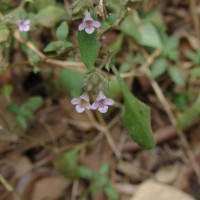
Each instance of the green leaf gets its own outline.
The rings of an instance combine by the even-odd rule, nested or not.
[[[71,97],[76,97],[81,95],[82,91],[82,86],[84,78],[85,77],[84,74],[74,71],[73,71],[69,69],[61,69],[60,72],[60,82],[62,87],[69,93]]]
[[[151,24],[142,24],[139,26],[140,40],[138,42],[143,45],[149,47],[161,49],[163,48],[163,45],[159,34],[155,27]]]
[[[185,86],[185,80],[182,74],[182,73],[178,67],[173,66],[168,68],[168,73],[171,78],[174,82],[175,83],[183,87]]]
[[[66,22],[62,22],[59,27],[58,27],[56,31],[56,35],[58,40],[65,40],[67,38],[69,31],[69,30],[68,26]]]
[[[200,78],[200,67],[198,67],[200,66],[196,67],[190,70],[189,73],[192,78]]]
[[[37,10],[41,10],[47,7],[47,5],[55,5],[56,4],[56,0],[34,0],[34,5],[36,6]]]
[[[114,13],[117,13],[119,15],[122,11],[122,9],[124,9],[123,1],[119,0],[115,0],[113,1],[107,1],[107,4],[109,5],[107,5],[110,9],[114,11]]]
[[[27,123],[26,118],[20,115],[19,115],[17,116],[16,117],[16,121],[20,128],[25,129],[28,127]]]
[[[77,0],[73,1],[73,2],[71,6],[72,8],[72,12],[73,20],[78,19],[79,19],[81,14],[83,14],[83,11],[92,7],[93,6],[93,2],[90,0]]]
[[[124,37],[124,35],[122,34],[120,34],[114,43],[113,43],[108,47],[108,51],[110,51],[110,52],[114,51],[115,54],[119,53],[121,49],[122,44]]]
[[[176,61],[179,57],[180,53],[179,55],[179,50],[177,49],[172,50],[169,54],[168,57],[168,58],[172,60],[172,61]]]
[[[33,111],[37,110],[43,103],[43,98],[39,96],[35,96],[30,98],[28,100],[22,104],[22,107],[25,109],[29,109],[27,110]]]
[[[63,41],[63,46],[64,44],[65,49],[72,47],[73,45],[71,42],[67,41]]]
[[[136,142],[142,147],[146,149],[150,149],[154,147],[155,145],[155,139],[154,139],[151,127],[150,121],[150,111],[149,107],[137,99],[128,89],[126,85],[119,75],[119,74],[114,66],[112,66],[112,69],[116,76],[121,87],[125,103],[123,113],[123,120],[126,127],[132,139]]]
[[[137,43],[140,39],[140,34],[138,29],[138,25],[135,21],[132,15],[128,15],[130,16],[126,17],[125,21],[124,19],[120,26],[120,30],[125,34],[132,37]]]
[[[105,163],[101,165],[99,171],[99,173],[103,175],[108,174],[109,170],[109,164],[107,163]]]
[[[114,187],[110,184],[106,186],[105,189],[105,195],[106,195],[108,199],[114,200],[118,200],[119,198],[119,196],[117,192]]]
[[[105,91],[105,95],[109,98],[116,99],[120,97],[121,95],[121,89],[117,80],[115,79],[113,79],[109,81],[109,86],[107,90]]]
[[[10,112],[14,114],[18,114],[20,111],[20,105],[16,104],[9,104],[11,105],[7,105],[9,106],[7,107]]]
[[[91,34],[87,34],[84,30],[78,32],[78,38],[79,48],[81,56],[83,62],[90,71],[94,66],[95,61],[98,55],[99,48],[99,44],[97,38],[97,34],[96,30],[95,32]]]
[[[83,166],[79,166],[78,168],[79,172],[81,178],[89,179],[93,177],[94,171],[93,173],[90,169]]]
[[[60,41],[55,41],[51,42],[45,47],[44,52],[48,52],[55,51],[59,54],[63,53],[66,49],[72,46],[72,43],[67,41],[63,41],[59,40]]]
[[[166,37],[166,40],[164,42],[163,55],[168,57],[172,60],[176,60],[178,58],[179,54],[178,50],[179,44],[179,39],[177,35],[173,35],[170,37]]]
[[[22,45],[22,48],[25,53],[27,56],[29,60],[32,65],[33,66],[37,65],[40,60],[40,57],[37,55],[39,54],[37,54],[32,50],[24,45]]]
[[[34,2],[33,0],[25,0],[25,2],[35,3]]]
[[[97,181],[93,183],[89,188],[90,191],[93,197],[94,196],[98,193],[96,192],[99,192],[101,186],[102,186],[100,182]]]
[[[50,5],[46,4],[49,6],[47,6],[38,12],[36,16],[36,21],[37,19],[38,23],[45,27],[50,28],[54,27],[56,24],[57,23],[62,19],[65,14],[65,12],[64,8],[57,6]]]
[[[33,121],[34,117],[32,111],[28,110],[24,107],[23,108],[23,104],[20,108],[20,112],[19,115],[27,120],[28,122]]]
[[[6,41],[7,40],[9,35],[9,31],[5,24],[1,22],[0,23],[0,43]]]
[[[10,85],[6,84],[8,85],[4,85],[1,90],[2,95],[5,97],[8,102],[11,102],[11,95],[13,91],[13,87],[14,86]]]
[[[184,130],[190,127],[195,121],[199,119],[200,111],[200,96],[199,96],[192,106],[192,107],[187,109],[184,113],[182,113],[178,119],[177,124],[177,126],[176,126],[178,130]]]
[[[36,74],[40,72],[40,68],[38,66],[34,65],[32,70],[34,71],[32,72]]]
[[[186,51],[186,57],[194,63],[192,64],[199,65],[200,63],[200,58],[198,54],[194,52],[190,51]]]
[[[21,19],[25,19],[27,16],[27,14],[23,7],[19,6],[17,7],[7,14],[6,17],[10,18]]]
[[[153,78],[156,78],[163,74],[166,70],[168,65],[168,63],[166,59],[162,57],[158,58],[153,62],[153,64],[151,66],[151,73]]]
[[[182,109],[183,109],[187,106],[188,102],[188,98],[186,93],[173,93],[172,96],[172,100],[174,104],[175,104],[177,108]]]
[[[60,48],[60,41],[54,41],[52,42],[51,42],[45,47],[44,52],[48,52],[55,51],[59,48]]]
[[[120,26],[120,30],[125,34],[131,36],[135,41],[141,45],[143,45],[149,47],[161,49],[163,48],[163,45],[159,34],[156,28],[153,24],[149,23],[142,23],[138,24],[138,21],[136,24],[136,21],[133,16],[134,15],[129,15],[122,23]]]
[[[54,162],[56,169],[63,175],[68,178],[75,179],[80,178],[79,166],[78,162],[77,155],[81,147],[79,146],[77,146],[77,147],[71,150],[57,158]]]

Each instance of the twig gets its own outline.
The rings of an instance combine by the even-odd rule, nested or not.
[[[78,191],[79,181],[77,180],[76,179],[73,183],[72,187],[71,200],[76,200],[77,195]]]
[[[114,142],[112,136],[111,138],[111,134],[107,127],[107,126],[104,120],[102,115],[97,111],[96,110],[96,115],[101,125],[102,125],[106,128],[105,129],[104,133],[111,148],[115,154],[118,159],[122,158],[121,157],[121,153],[120,151],[116,146]]]
[[[81,62],[76,62],[64,61],[53,59],[46,59],[45,62],[50,64],[59,66],[61,67],[70,69],[78,72],[84,73],[88,72],[87,71],[84,64]]]
[[[199,17],[196,10],[197,6],[197,4],[196,0],[190,0],[190,5],[191,13],[193,20],[195,30],[197,38],[199,39],[200,38],[200,26]],[[199,40],[198,41],[200,42]]]
[[[36,48],[34,44],[28,41],[23,40],[20,36],[19,31],[15,31],[14,36],[19,42],[23,43],[29,48],[35,52],[40,58],[44,59],[47,57],[45,55]]]

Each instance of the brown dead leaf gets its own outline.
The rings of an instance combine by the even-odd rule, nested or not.
[[[139,186],[138,190],[136,193],[130,200],[194,200],[192,197],[187,194],[180,191],[170,186],[162,184],[156,183],[156,182],[151,180],[147,180]]]
[[[17,159],[13,160],[13,166],[15,171],[15,175],[18,179],[19,178],[29,172],[30,172],[30,171],[32,168],[32,164],[28,158],[24,156],[20,156],[22,157],[18,157]]]
[[[176,178],[180,169],[180,164],[178,163],[173,164],[175,165],[171,165],[160,168],[155,175],[155,179],[160,182],[163,183],[168,183],[168,184],[173,182]]]
[[[120,161],[117,166],[117,169],[124,174],[130,177],[131,178],[135,179],[139,179],[140,175],[140,164],[139,162],[135,162],[131,163],[130,162]]]
[[[32,195],[32,199],[30,200],[55,200],[59,199],[62,195],[64,191],[69,185],[72,182],[67,180],[61,176],[55,176],[53,177],[48,177],[41,180],[37,182],[34,188],[33,194]]]

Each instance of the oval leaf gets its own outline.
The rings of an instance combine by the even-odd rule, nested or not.
[[[69,31],[68,26],[66,22],[62,22],[59,27],[58,27],[56,31],[56,35],[58,40],[65,40],[67,38]]]
[[[168,65],[168,63],[166,59],[162,57],[161,57],[157,59],[156,59],[152,65],[151,68],[152,68],[151,73],[153,78],[156,78],[163,74],[166,70]]]
[[[62,19],[65,14],[65,10],[62,7],[50,5],[46,7],[39,11],[36,16],[36,21],[37,19],[38,23],[45,27],[50,28],[52,28],[55,24],[56,26],[56,23]]]
[[[63,88],[69,93],[71,97],[76,97],[81,95],[82,90],[82,86],[84,78],[85,77],[84,74],[74,71],[73,71],[69,69],[61,69],[60,72],[60,83]]]
[[[155,139],[154,139],[151,127],[150,120],[150,111],[149,107],[137,99],[128,89],[126,85],[119,75],[119,74],[114,66],[112,66],[112,69],[116,76],[120,85],[123,95],[125,103],[123,113],[123,117],[124,123],[132,139],[139,144],[142,148],[149,149],[153,148],[155,145]]]
[[[185,80],[182,74],[182,73],[178,67],[173,66],[169,68],[168,69],[168,73],[171,78],[174,82],[175,83],[183,87],[185,86]]]
[[[83,62],[89,70],[93,68],[95,61],[98,55],[99,48],[99,44],[97,39],[97,35],[96,31],[90,35],[88,34],[84,31],[79,31],[78,34],[78,40],[79,46],[81,57]]]
[[[192,107],[187,109],[179,118],[177,122],[177,129],[180,130],[184,130],[188,128],[198,119],[199,119],[200,111],[200,95],[195,102],[192,106]]]
[[[78,162],[77,155],[80,149],[80,146],[77,146],[77,147],[69,151],[57,158],[54,162],[56,169],[63,175],[68,178],[75,179],[79,178],[80,177],[79,166]]]

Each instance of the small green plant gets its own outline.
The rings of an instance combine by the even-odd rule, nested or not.
[[[15,117],[16,121],[20,128],[25,129],[27,129],[28,125],[32,122],[34,121],[34,112],[39,108],[40,108],[43,103],[43,99],[41,97],[37,96],[34,96],[30,98],[25,102],[21,104],[11,104],[8,106],[8,110],[15,115]]]
[[[195,79],[199,78],[200,76],[200,50],[199,48],[196,52],[192,51],[186,51],[186,54],[185,54],[188,59],[192,62],[193,66],[191,70],[189,71],[190,79],[194,80]]]
[[[164,46],[161,52],[161,56],[160,56],[156,59],[154,61],[151,66],[151,69],[152,77],[155,79],[164,74],[166,72],[173,82],[183,87],[185,86],[186,82],[180,69],[177,65],[176,62],[178,60],[179,56],[179,38],[175,35],[169,37],[165,35],[163,41],[164,39]]]
[[[109,170],[109,166],[108,163],[102,164],[97,172],[94,172],[87,168],[79,164],[77,156],[80,149],[84,147],[84,145],[80,145],[67,152],[56,159],[54,163],[56,168],[61,174],[67,178],[75,179],[79,179],[82,178],[89,181],[92,181],[91,185],[88,188],[85,193],[87,196],[89,192],[94,197],[102,186],[104,189],[105,196],[109,199],[113,200],[117,200],[119,199],[118,194],[114,187],[112,185],[108,177]]]
[[[64,51],[70,47],[72,47],[73,44],[65,39],[68,37],[69,30],[68,26],[66,22],[62,22],[58,27],[56,31],[56,33],[57,41],[54,41],[50,43],[45,47],[44,52],[49,52],[56,51],[57,54],[62,54],[60,53],[66,52]]]

